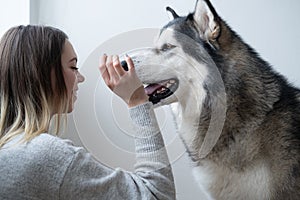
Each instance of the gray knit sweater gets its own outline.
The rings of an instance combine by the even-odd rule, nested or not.
[[[38,136],[29,142],[24,144],[12,145],[18,138],[6,144],[0,151],[0,200],[54,200],[58,199],[77,200],[95,199],[112,200],[118,200],[171,199],[175,199],[175,191],[173,178],[168,158],[151,103],[145,103],[129,110],[136,132],[136,159],[135,172],[128,172],[121,169],[112,169],[98,162],[87,152],[82,148],[76,147],[68,140],[64,140],[59,138],[45,133]]]

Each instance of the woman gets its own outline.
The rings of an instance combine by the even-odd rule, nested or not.
[[[136,148],[137,160],[134,173],[127,172],[120,169],[111,169],[93,159],[91,155],[82,148],[73,146],[71,142],[49,134],[50,122],[53,117],[57,115],[56,126],[56,135],[62,117],[73,110],[79,83],[83,82],[84,78],[77,69],[77,56],[67,36],[61,31],[52,27],[27,25],[15,27],[7,31],[0,42],[0,199],[50,199],[117,199],[175,199],[174,183],[169,162],[153,110],[152,105],[149,101],[135,72],[133,64],[130,58],[126,57],[129,67],[129,72],[124,71],[117,56],[101,56],[100,70],[105,83],[128,104],[129,110],[136,132]]]

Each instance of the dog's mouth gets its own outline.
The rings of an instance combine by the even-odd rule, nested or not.
[[[161,100],[166,98],[174,94],[175,91],[177,90],[179,83],[178,79],[172,78],[174,79],[170,79],[162,81],[161,82],[148,84],[145,88],[145,91],[146,93],[149,97],[149,101],[150,101],[154,104],[156,104],[160,102]]]
[[[149,97],[149,101],[150,101],[154,104],[156,104],[160,102],[161,100],[166,98],[174,94],[175,91],[177,90],[179,83],[178,79],[173,78],[171,79],[170,79],[162,81],[155,83],[148,84],[145,88],[145,91],[146,93]],[[126,62],[127,61],[123,61],[122,60],[121,65],[124,69],[124,70],[128,71],[128,66]]]

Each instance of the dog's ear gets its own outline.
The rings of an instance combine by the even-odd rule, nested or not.
[[[219,17],[216,12],[209,0],[198,0],[196,4],[195,10],[193,16],[193,18],[200,33],[201,38],[209,42],[210,41],[214,41],[219,37],[220,33],[220,28]]]
[[[172,8],[168,6],[167,8],[166,6],[166,10],[168,11],[169,14],[170,12],[169,16],[170,20],[172,20],[178,18],[179,16]]]

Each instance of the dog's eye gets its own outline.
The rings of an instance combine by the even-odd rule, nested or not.
[[[161,48],[161,51],[166,51],[171,49],[175,47],[176,46],[169,43],[165,43]]]

